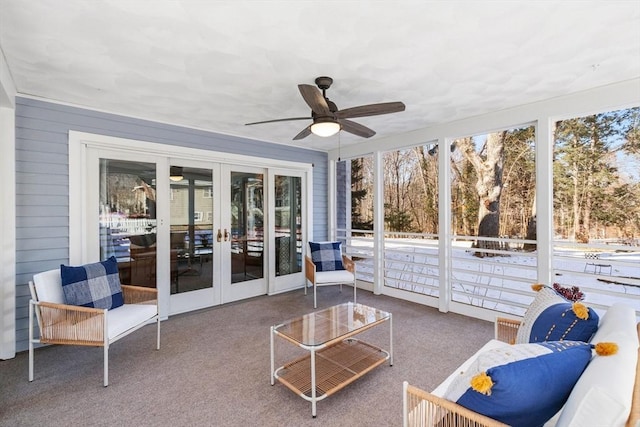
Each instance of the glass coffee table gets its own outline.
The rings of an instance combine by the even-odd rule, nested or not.
[[[346,386],[388,360],[393,366],[393,348],[392,317],[391,313],[363,305],[349,302],[301,316],[271,327],[270,339],[271,361],[271,386],[277,380],[298,395],[312,404],[312,417],[316,417],[316,402],[322,400]],[[275,369],[275,337],[279,337],[309,352],[308,353]],[[389,350],[384,350],[355,338],[356,335],[386,322],[389,322]]]

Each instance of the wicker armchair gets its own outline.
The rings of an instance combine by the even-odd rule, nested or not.
[[[306,280],[312,284],[314,295],[314,309],[317,308],[316,288],[319,286],[340,285],[340,290],[342,290],[342,284],[349,284],[353,286],[354,296],[353,302],[356,303],[356,278],[355,265],[354,261],[345,255],[342,255],[342,260],[345,270],[316,272],[316,266],[308,255],[305,258],[305,272]],[[305,296],[307,293],[307,283],[305,283]]]
[[[126,285],[122,286],[125,305],[111,310],[70,305],[64,303],[60,271],[56,269],[37,274],[29,284],[31,296],[29,307],[29,382],[34,380],[34,344],[56,344],[104,347],[104,386],[108,386],[108,351],[111,344],[145,325],[153,322],[157,322],[157,338],[156,349],[160,349],[160,322],[157,301],[157,289]],[[34,313],[37,320],[40,332],[39,338],[34,338]]]

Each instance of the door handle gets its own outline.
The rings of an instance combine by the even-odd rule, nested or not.
[[[224,240],[227,241],[229,240],[229,233],[227,229],[224,229]]]
[[[221,230],[219,229],[218,228],[217,237],[217,242],[221,242],[222,236]]]

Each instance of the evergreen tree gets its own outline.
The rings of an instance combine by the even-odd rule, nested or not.
[[[599,237],[594,222],[614,223],[619,220],[612,217],[613,212],[609,208],[614,205],[615,192],[611,189],[617,185],[619,178],[617,169],[612,166],[615,149],[611,144],[621,134],[634,135],[633,126],[629,129],[629,117],[633,110],[620,110],[557,122],[555,136],[555,161],[559,164],[554,169],[554,199],[561,204],[555,206],[556,215],[560,215],[564,224],[568,224],[568,239],[587,243],[592,238]]]

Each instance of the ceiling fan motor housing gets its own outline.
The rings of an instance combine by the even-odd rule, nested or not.
[[[321,89],[324,90],[329,89],[333,82],[333,78],[325,76],[320,76],[322,77],[317,77],[315,80],[316,85]]]

